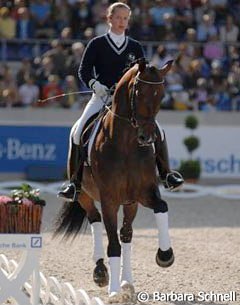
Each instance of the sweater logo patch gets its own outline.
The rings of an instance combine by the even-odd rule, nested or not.
[[[131,62],[132,62],[136,59],[135,54],[131,53],[130,52],[127,56],[128,61]]]

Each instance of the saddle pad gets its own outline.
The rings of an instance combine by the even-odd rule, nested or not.
[[[99,129],[100,123],[102,122],[102,118],[103,117],[99,118],[97,122],[93,128],[93,129],[90,136],[87,149],[87,153],[88,165],[91,165],[91,160],[90,156],[93,143],[95,139],[97,133]]]

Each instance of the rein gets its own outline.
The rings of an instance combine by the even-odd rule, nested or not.
[[[150,81],[144,80],[139,77],[139,72],[136,77],[134,82],[133,87],[130,103],[131,107],[131,120],[130,118],[131,123],[134,128],[138,128],[140,126],[136,117],[137,117],[136,108],[136,103],[134,102],[134,98],[136,90],[135,91],[137,83],[140,82],[150,85],[157,85],[164,84],[164,78],[163,80],[154,82]]]

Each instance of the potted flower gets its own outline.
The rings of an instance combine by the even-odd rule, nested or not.
[[[13,190],[9,196],[0,195],[0,233],[31,233],[38,234],[40,233],[42,217],[43,208],[45,205],[45,201],[39,197],[40,193],[38,189],[33,189],[30,185],[26,184],[22,184],[20,188]]]
[[[185,122],[185,127],[191,130],[192,130],[192,134],[184,139],[183,142],[187,150],[189,155],[189,159],[181,162],[179,170],[180,172],[183,176],[186,181],[195,182],[200,178],[201,170],[200,160],[193,159],[193,152],[199,147],[200,143],[199,138],[194,135],[193,132],[198,126],[198,122],[197,118],[193,115],[190,115],[186,117]]]

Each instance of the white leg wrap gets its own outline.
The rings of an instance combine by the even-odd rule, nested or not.
[[[102,233],[102,222],[95,222],[91,224],[91,229],[93,240],[93,258],[94,262],[97,262],[99,259],[104,258],[104,251]]]
[[[109,287],[109,294],[111,294],[113,292],[119,292],[120,290],[120,257],[109,257],[110,272]]]
[[[122,265],[121,282],[124,281],[126,281],[131,284],[133,283],[132,273],[131,262],[131,243],[123,243],[122,241],[121,245],[122,259]]]
[[[159,248],[163,251],[164,251],[168,250],[171,246],[170,238],[169,234],[168,221],[168,212],[164,212],[166,213],[155,213],[156,222],[158,230]]]

